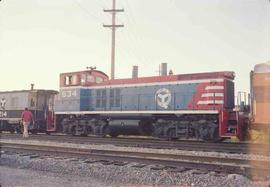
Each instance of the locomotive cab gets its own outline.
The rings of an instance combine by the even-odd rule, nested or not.
[[[64,73],[60,74],[60,88],[67,87],[82,86],[86,87],[95,85],[96,84],[100,84],[106,81],[108,81],[109,77],[104,73],[101,71],[95,70],[95,68],[90,68],[90,70],[75,72]]]

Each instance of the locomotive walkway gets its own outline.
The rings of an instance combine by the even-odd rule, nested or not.
[[[86,163],[90,163],[100,162],[104,164],[113,164],[121,166],[133,162],[140,164],[138,167],[143,167],[146,165],[155,165],[154,169],[165,169],[172,172],[180,172],[192,169],[196,169],[199,172],[208,172],[212,171],[220,173],[227,173],[240,174],[255,179],[257,178],[270,179],[270,160],[251,160],[219,157],[209,156],[181,155],[177,154],[157,153],[135,151],[113,150],[103,149],[70,147],[55,145],[43,145],[42,140],[37,144],[29,144],[25,141],[15,143],[15,141],[11,142],[1,140],[1,152],[7,154],[12,154],[16,153],[35,158],[44,156],[48,156],[58,158],[67,158],[82,159]]]
[[[194,141],[185,141],[187,140],[179,141],[167,141],[151,138],[137,138],[139,137],[133,138],[122,137],[116,138],[104,138],[92,136],[84,137],[77,136],[57,135],[48,135],[41,134],[37,135],[30,135],[32,140],[37,140],[59,142],[73,143],[84,144],[89,144],[102,145],[106,144],[111,145],[126,147],[137,147],[159,149],[165,149],[180,150],[193,151],[216,152],[225,153],[246,154],[250,154],[265,155],[270,156],[270,146],[263,144],[241,143],[214,143]],[[21,139],[21,134],[5,134],[1,133],[1,139]]]

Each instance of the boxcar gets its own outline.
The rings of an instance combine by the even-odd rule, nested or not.
[[[251,106],[252,116],[252,128],[261,130],[270,133],[270,117],[269,113],[270,107],[270,60],[269,62],[256,65],[254,69],[255,70],[251,72],[251,101],[252,108]]]

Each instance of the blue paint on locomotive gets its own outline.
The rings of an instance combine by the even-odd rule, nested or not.
[[[159,85],[147,86],[128,87],[106,88],[99,89],[83,88],[79,88],[66,90],[62,91],[66,94],[60,92],[60,96],[55,104],[56,111],[104,111],[129,110],[127,111],[136,110],[184,110],[188,109],[188,104],[191,100],[195,93],[198,83],[191,83],[189,84]],[[160,93],[162,95],[157,95],[158,90],[164,91]],[[164,96],[164,98],[157,98]]]
[[[92,99],[92,90],[88,88],[69,88],[71,89],[66,89],[60,90],[58,97],[55,100],[55,111],[59,112],[68,111],[86,111],[91,110],[90,104]]]
[[[80,111],[86,111],[90,110],[90,106],[91,94],[91,90],[89,89],[81,89],[80,92]]]
[[[82,89],[74,88],[69,88],[71,89],[66,89],[60,90],[58,97],[56,97],[55,102],[55,111],[80,111],[80,98],[81,100],[80,91]]]
[[[187,109],[187,106],[189,102],[193,96],[196,89],[196,84],[187,84],[183,85],[177,85],[155,86],[149,86],[133,88],[125,88],[121,90],[122,96],[122,103],[121,108],[124,110],[176,110]],[[157,91],[164,88],[168,90],[169,90],[170,96],[170,103],[168,100],[169,98],[166,98],[168,103],[164,102],[162,102],[166,105],[164,106],[158,102],[157,95]]]

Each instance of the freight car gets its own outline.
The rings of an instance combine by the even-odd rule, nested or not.
[[[205,140],[215,140],[220,138],[236,136],[241,138],[244,126],[242,118],[238,111],[234,111],[234,72],[217,72],[175,75],[170,72],[168,76],[166,71],[162,71],[163,75],[150,77],[137,77],[136,72],[132,78],[110,80],[106,74],[93,68],[88,70],[76,72],[64,73],[60,74],[60,92],[55,100],[55,110],[56,126],[48,130],[69,133],[75,135],[86,135],[91,134],[103,136],[109,135],[113,137],[120,135],[140,134],[141,135],[150,135],[162,138],[172,139],[185,138],[193,138]]]
[[[20,123],[21,117],[21,113],[25,107],[28,107],[30,111],[34,114],[35,124],[31,124],[29,131],[33,133],[40,132],[46,132],[48,128],[54,124],[52,110],[53,112],[54,97],[58,92],[53,90],[49,90],[33,89],[33,84],[30,90],[24,90],[12,91],[0,92],[0,131],[9,131],[12,133],[16,131],[21,133],[21,127]]]
[[[253,129],[257,131],[264,132],[264,136],[270,136],[270,104],[270,60],[269,62],[258,64],[254,67],[254,71],[252,71],[250,75],[251,85],[251,129]]]

